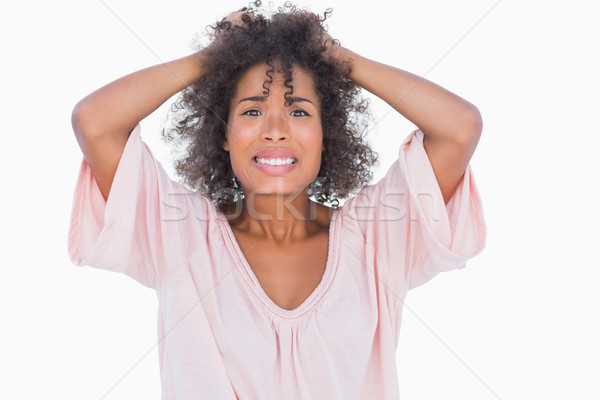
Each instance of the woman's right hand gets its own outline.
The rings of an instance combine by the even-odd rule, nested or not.
[[[244,22],[242,18],[247,15],[252,19],[254,19],[254,15],[250,12],[244,11],[236,11],[231,13],[216,24],[215,29],[214,37],[212,42],[208,47],[210,48],[218,46],[220,42],[221,35],[223,31],[229,31],[234,26],[243,26]]]

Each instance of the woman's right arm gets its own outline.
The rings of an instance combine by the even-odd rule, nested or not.
[[[113,179],[122,153],[130,133],[139,122],[150,114],[172,96],[200,79],[204,72],[203,64],[204,55],[203,50],[188,56],[141,70],[122,77],[95,91],[78,102],[72,113],[72,126],[80,147],[104,198],[108,198]]]

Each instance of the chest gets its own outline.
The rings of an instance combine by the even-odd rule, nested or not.
[[[244,256],[266,295],[279,307],[288,310],[292,310],[298,307],[310,296],[320,283],[326,268],[328,255],[328,232],[323,232],[313,236],[309,239],[284,246],[279,246],[239,234],[235,235]]]

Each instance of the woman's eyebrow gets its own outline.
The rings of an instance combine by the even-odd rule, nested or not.
[[[308,99],[300,97],[293,97],[291,98],[292,102],[308,102],[314,105],[313,102]]]
[[[241,102],[248,101],[265,101],[266,99],[266,97],[262,96],[254,96],[250,97],[244,98],[240,100],[239,100],[237,104],[240,104]]]
[[[237,104],[239,104],[245,101],[266,101],[266,97],[262,96],[250,96],[252,97],[247,97],[240,100],[239,100]],[[314,105],[314,103],[308,99],[300,97],[293,97],[291,98],[292,102],[308,102]]]

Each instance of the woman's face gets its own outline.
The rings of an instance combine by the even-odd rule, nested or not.
[[[305,189],[316,177],[320,168],[323,145],[323,135],[321,121],[321,106],[314,87],[314,81],[306,71],[296,66],[293,71],[293,103],[286,107],[284,94],[290,90],[284,86],[284,79],[282,73],[272,72],[273,81],[269,86],[269,95],[265,98],[263,84],[267,77],[266,72],[271,68],[265,64],[258,64],[248,70],[238,83],[236,93],[231,101],[226,138],[223,148],[229,152],[233,171],[241,183],[245,196],[260,194],[288,194]]]

